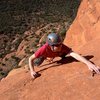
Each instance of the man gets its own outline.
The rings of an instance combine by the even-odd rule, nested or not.
[[[77,60],[82,62],[84,63],[88,66],[89,70],[94,71],[99,74],[100,74],[99,67],[95,65],[80,55],[71,50],[72,49],[63,44],[61,39],[59,35],[55,33],[52,33],[48,35],[47,38],[47,42],[34,53],[29,59],[29,66],[31,74],[31,75],[33,79],[39,76],[39,73],[35,72],[34,67],[34,66],[38,66],[48,57],[52,59],[56,57],[62,57],[62,59],[67,55],[69,55]],[[37,59],[39,60],[35,61],[37,57]]]

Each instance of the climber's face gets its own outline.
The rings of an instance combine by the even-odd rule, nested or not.
[[[50,46],[52,51],[55,52],[60,52],[62,47],[62,44],[56,44],[58,45],[54,45]]]

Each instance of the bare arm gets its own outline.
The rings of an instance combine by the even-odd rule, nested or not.
[[[68,54],[77,60],[80,61],[84,63],[88,66],[89,70],[93,71],[93,69],[96,73],[100,74],[100,72],[98,66],[97,67],[92,63],[88,60],[80,55],[74,52],[70,52],[72,53]]]
[[[34,54],[29,58],[29,66],[32,78],[34,79],[34,78],[38,77],[38,76],[34,69],[34,63],[33,63],[36,58]]]

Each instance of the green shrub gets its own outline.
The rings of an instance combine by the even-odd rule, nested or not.
[[[1,63],[3,67],[4,66],[7,65],[5,63]]]
[[[26,48],[25,51],[25,53],[30,54],[30,50]]]
[[[4,72],[0,72],[0,76],[4,76],[6,74]]]
[[[3,58],[3,54],[1,52],[0,54],[0,58]]]
[[[8,61],[8,58],[5,58],[5,61]]]
[[[63,40],[65,38],[66,32],[66,28],[63,27],[60,31],[59,34],[62,38]]]
[[[39,40],[41,39],[37,38],[35,40],[36,43],[39,43]]]
[[[21,59],[15,56],[11,56],[12,60],[13,59],[18,63],[19,63]]]

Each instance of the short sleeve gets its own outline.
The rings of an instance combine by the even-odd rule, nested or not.
[[[71,52],[72,52],[72,48],[69,47],[65,45],[63,45],[63,52],[67,54]]]
[[[45,45],[41,47],[35,52],[35,57],[38,58],[41,56],[44,56],[46,52],[46,46]]]

